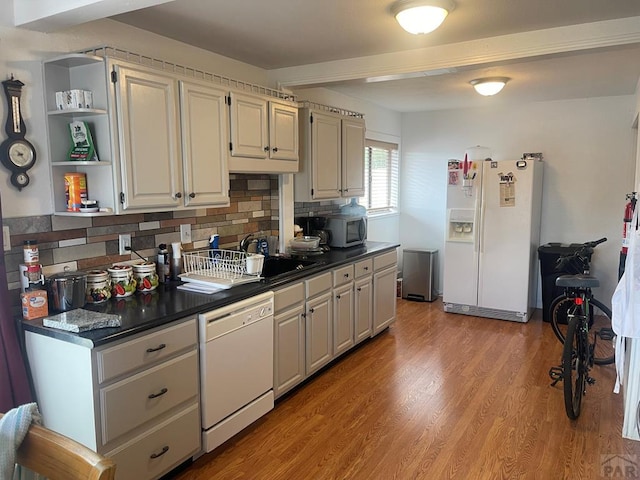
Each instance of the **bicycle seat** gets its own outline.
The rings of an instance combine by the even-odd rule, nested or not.
[[[595,277],[589,275],[580,274],[576,275],[562,275],[556,278],[556,286],[561,287],[586,288],[591,288],[599,286],[599,280]]]

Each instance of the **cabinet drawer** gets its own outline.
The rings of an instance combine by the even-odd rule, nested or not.
[[[200,430],[198,406],[196,403],[157,425],[113,451],[105,455],[111,458],[117,463],[116,480],[140,479],[157,478],[173,468],[195,453],[200,450]]]
[[[332,276],[331,272],[327,272],[305,281],[306,291],[306,297],[311,298],[332,288]]]
[[[372,257],[354,264],[354,272],[355,278],[360,278],[372,274],[373,270],[373,261]]]
[[[178,405],[198,395],[198,360],[197,351],[195,349],[176,358],[123,380],[100,390],[100,400],[102,416],[102,443],[106,444],[121,435],[135,428]]]
[[[375,272],[392,265],[397,264],[397,254],[396,249],[387,253],[374,257],[373,262]]]
[[[274,311],[277,313],[282,311],[294,305],[300,305],[304,303],[304,284],[301,282],[279,290],[274,293]]]
[[[346,266],[341,267],[333,271],[333,286],[336,287],[346,284],[352,281],[354,277],[354,266],[351,264]]]
[[[174,326],[162,329],[154,333],[148,334],[141,337],[97,352],[97,359],[98,381],[102,383],[125,373],[132,372],[148,365],[170,357],[187,348],[197,344],[197,336],[196,321],[193,319]]]

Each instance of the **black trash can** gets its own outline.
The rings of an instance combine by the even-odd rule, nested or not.
[[[549,243],[539,247],[538,252],[540,264],[542,287],[543,321],[547,322],[551,322],[551,315],[549,309],[554,299],[563,293],[563,289],[554,285],[558,275],[582,273],[563,269],[557,270],[557,261],[560,256],[567,255],[573,253],[582,247],[582,244],[572,244],[568,245],[559,243]]]

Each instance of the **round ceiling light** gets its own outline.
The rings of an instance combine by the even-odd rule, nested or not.
[[[408,32],[414,34],[425,34],[431,32],[440,26],[449,13],[454,10],[455,4],[450,0],[400,0],[392,5],[391,10],[399,24]]]
[[[483,78],[475,79],[469,82],[475,89],[479,94],[486,96],[491,96],[499,93],[510,79],[511,78],[505,77],[489,77]]]

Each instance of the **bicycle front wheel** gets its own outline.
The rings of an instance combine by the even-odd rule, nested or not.
[[[589,324],[590,328],[589,336],[591,341],[595,346],[593,354],[595,364],[602,365],[610,364],[614,362],[615,356],[614,346],[615,344],[613,331],[611,328],[611,312],[609,308],[593,297],[590,302]],[[574,304],[573,298],[562,295],[556,298],[552,303],[550,307],[551,319],[551,325],[555,335],[561,343],[564,343],[567,333],[568,321],[567,314]]]
[[[564,399],[566,414],[572,420],[577,419],[580,414],[582,398],[584,394],[585,385],[588,368],[588,339],[586,333],[580,324],[583,320],[581,308],[577,307],[573,310],[575,316],[570,314],[565,339],[562,358],[563,377]]]

